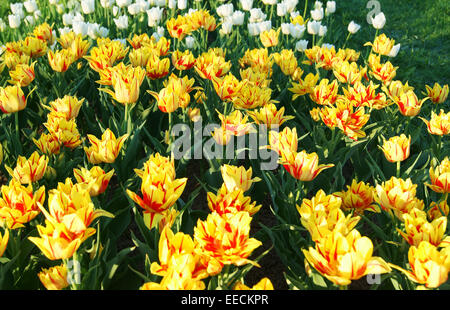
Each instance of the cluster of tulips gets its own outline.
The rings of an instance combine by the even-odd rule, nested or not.
[[[296,10],[299,1],[263,1],[263,8],[248,0],[202,6],[198,1],[190,10],[182,1],[152,1],[128,1],[100,0],[102,10],[92,10],[96,1],[80,1],[83,14],[71,12],[63,14],[64,30],[47,21],[37,25],[22,39],[8,41],[2,48],[0,67],[0,109],[2,113],[0,139],[1,182],[0,215],[0,287],[19,285],[51,289],[108,289],[118,277],[116,271],[139,278],[127,288],[161,290],[228,289],[274,289],[273,279],[265,276],[254,285],[245,284],[249,270],[261,267],[254,252],[270,239],[283,267],[289,288],[346,288],[370,275],[380,275],[382,279],[374,288],[437,288],[446,285],[450,268],[450,238],[447,234],[450,184],[450,163],[447,138],[450,132],[450,114],[447,110],[448,85],[425,85],[421,98],[410,84],[396,79],[398,68],[391,62],[401,46],[382,32],[384,14],[372,21],[378,33],[365,47],[367,54],[347,46],[360,26],[352,22],[340,48],[323,42],[330,31],[325,25],[336,12],[336,2],[328,1],[325,8],[317,0],[309,16]],[[174,157],[173,125],[183,122],[191,128],[204,121],[219,123],[208,135],[219,149],[267,128],[266,141],[258,147],[274,153],[280,166],[272,170],[260,170],[258,158],[242,159],[238,149],[233,158],[212,158],[200,162],[199,174],[188,175],[190,161]],[[111,29],[82,33],[83,20],[94,13],[104,17]],[[122,39],[126,11],[136,16],[136,30],[146,18],[149,31],[131,32],[126,39]],[[273,227],[263,226],[256,236],[250,235],[256,218],[272,212],[278,223]],[[145,269],[137,270],[135,258],[126,256],[137,248]],[[120,238],[132,240],[132,248],[115,244]],[[134,220],[140,235],[127,235]],[[299,40],[306,30],[313,40],[309,49],[307,40]],[[119,12],[123,15],[114,20],[115,30],[109,20]],[[203,210],[194,210],[193,205],[205,205]],[[244,30],[249,34],[249,42],[244,42]],[[249,28],[241,27],[246,20]]]

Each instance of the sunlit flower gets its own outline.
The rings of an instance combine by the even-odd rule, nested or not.
[[[74,119],[67,119],[67,114],[60,112],[50,112],[47,116],[47,122],[43,124],[47,129],[50,132],[51,136],[66,147],[73,149],[77,147],[82,143],[80,134],[78,130],[77,125]],[[55,145],[51,145],[55,147]]]
[[[448,84],[441,86],[437,83],[435,83],[432,88],[430,86],[426,85],[426,95],[430,98],[433,103],[441,103],[445,102],[448,96],[449,92],[449,88]]]
[[[358,182],[353,178],[351,185],[347,185],[347,190],[346,190],[332,194],[342,199],[342,208],[347,211],[354,210],[356,214],[361,214],[365,211],[380,212],[380,209],[374,200],[375,188],[370,185],[363,182],[364,181]]]
[[[304,79],[300,79],[297,83],[293,82],[292,85],[294,87],[287,89],[290,91],[295,94],[292,96],[292,100],[294,100],[298,97],[307,94],[311,94],[313,91],[319,79],[319,74],[313,75],[315,74],[309,73]]]
[[[450,212],[450,210],[449,206],[445,200],[442,200],[442,201],[438,203],[434,202],[431,202],[430,206],[427,212],[427,214],[428,218],[432,221],[441,217],[447,217]]]
[[[110,180],[114,173],[114,168],[107,173],[102,169],[98,166],[94,166],[89,170],[84,168],[78,169],[74,169],[74,176],[78,183],[84,183],[89,185],[89,193],[91,197],[97,196],[101,194],[105,191],[108,186]]]
[[[395,40],[389,39],[383,32],[382,34],[377,36],[374,41],[372,44],[372,42],[368,42],[363,45],[366,46],[371,46],[373,52],[382,55],[388,56],[390,53],[395,43]]]
[[[9,239],[9,230],[6,229],[2,237],[1,233],[0,236],[0,256],[1,258],[6,249]]]
[[[271,282],[269,278],[263,278],[251,288],[239,281],[234,285],[233,290],[274,290],[273,284]]]
[[[431,117],[430,121],[420,117],[419,118],[423,120],[427,126],[427,129],[430,134],[441,136],[450,134],[450,112],[446,113],[441,109],[439,114],[436,114],[433,110],[431,113]]]
[[[394,97],[393,99],[394,101],[397,105],[402,115],[407,116],[416,116],[420,111],[423,104],[428,98],[429,97],[426,97],[419,101],[419,100],[414,92],[414,91],[411,90],[400,94],[399,97]]]
[[[130,67],[125,71],[113,71],[111,76],[111,80],[114,91],[104,88],[99,89],[105,92],[112,96],[115,100],[124,105],[128,104],[132,104],[136,103],[139,97],[140,87],[145,77],[145,70],[140,67]]]
[[[24,109],[25,109],[27,103],[26,98],[23,91],[19,85],[0,87],[0,110],[4,113],[15,113]]]
[[[75,60],[74,55],[71,50],[67,49],[64,49],[54,52],[51,50],[48,51],[48,60],[51,67],[54,71],[59,72],[66,72],[69,67]]]
[[[222,186],[219,190],[216,195],[211,192],[208,192],[207,195],[208,206],[211,212],[216,212],[221,215],[230,213],[234,213],[244,211],[248,212],[251,216],[258,212],[261,209],[262,205],[256,205],[256,202],[252,202],[250,197],[244,196],[244,190],[240,188],[235,187],[230,191],[226,186]]]
[[[369,57],[368,65],[370,69],[370,74],[376,79],[382,82],[386,85],[390,85],[389,84],[393,79],[396,75],[396,71],[398,67],[394,67],[391,62],[388,61],[383,64],[381,63],[380,56],[374,55],[376,54],[371,54]]]
[[[22,227],[36,217],[40,212],[37,203],[44,203],[45,197],[45,186],[38,188],[34,193],[31,185],[24,186],[14,179],[12,179],[8,185],[2,185],[1,190],[2,196],[0,199],[0,219],[5,222],[6,226],[10,229],[16,229]]]
[[[12,80],[8,81],[12,84],[18,84],[22,87],[28,86],[34,79],[35,77],[35,72],[34,67],[36,63],[37,62],[33,62],[31,65],[25,64],[17,64],[14,69],[9,71],[9,74]]]
[[[63,98],[58,98],[54,100],[49,103],[50,106],[43,106],[52,111],[60,113],[65,115],[67,120],[74,119],[78,116],[81,107],[85,99],[84,98],[80,99],[74,96],[65,95]]]
[[[389,162],[397,162],[406,160],[409,157],[410,153],[411,136],[407,137],[403,133],[399,136],[390,137],[388,141],[384,140],[383,145],[380,147],[384,154],[386,158]]]
[[[26,157],[20,156],[18,157],[16,166],[13,171],[9,166],[5,166],[6,169],[11,176],[22,184],[28,184],[39,181],[43,177],[47,167],[49,159],[46,155],[40,156],[36,150],[28,159]]]
[[[434,167],[430,167],[429,171],[431,182],[431,184],[426,184],[429,188],[436,192],[445,194],[450,192],[450,161],[448,157],[445,157],[440,164]]]
[[[300,152],[293,152],[286,155],[286,158],[280,160],[280,164],[295,178],[301,181],[312,181],[322,171],[329,168],[334,167],[334,164],[320,165],[318,164],[319,160],[317,153],[312,153],[308,154],[305,150]]]
[[[48,290],[61,290],[69,286],[68,279],[68,271],[66,265],[62,264],[62,265],[55,266],[47,269],[43,268],[38,274],[39,279],[44,286]]]
[[[101,140],[96,137],[92,135],[87,136],[91,144],[91,147],[84,147],[89,162],[93,164],[106,163],[113,163],[116,159],[125,141],[128,137],[128,133],[116,139],[114,134],[108,127],[102,135]]]
[[[329,280],[338,285],[346,285],[350,284],[352,280],[356,280],[368,274],[378,274],[387,273],[391,271],[390,267],[382,258],[373,256],[373,246],[372,241],[367,237],[363,236],[356,230],[354,230],[346,236],[339,232],[335,231],[317,242],[315,248],[310,247],[308,250],[302,250],[308,263],[312,265],[316,270]]]
[[[188,50],[182,52],[178,50],[177,50],[172,53],[172,55],[171,60],[174,67],[179,70],[187,70],[191,69],[194,65],[195,63],[195,59],[193,54]]]
[[[170,63],[170,59],[168,58],[161,58],[155,54],[152,54],[149,58],[146,67],[147,76],[152,79],[159,79],[165,76],[169,73]]]
[[[284,115],[285,109],[286,108],[282,107],[278,110],[275,104],[271,103],[264,106],[258,110],[251,111],[247,111],[247,114],[252,117],[256,124],[265,124],[268,128],[277,126],[281,126],[286,121],[294,118],[294,116]]]

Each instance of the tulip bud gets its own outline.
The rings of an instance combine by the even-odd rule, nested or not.
[[[348,26],[348,31],[352,34],[356,33],[360,28],[361,26],[357,24],[353,21],[351,21]]]
[[[383,12],[381,12],[374,17],[376,18],[371,18],[372,24],[375,29],[382,29],[384,26],[386,22],[386,20],[385,16]]]

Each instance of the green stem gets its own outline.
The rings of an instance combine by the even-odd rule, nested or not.
[[[401,161],[397,161],[396,164],[396,177],[399,178],[400,178],[400,172],[401,168],[400,170],[401,166]]]
[[[18,112],[16,112],[14,113],[15,121],[15,130],[16,134],[17,144],[19,151],[20,155],[22,152],[22,145],[20,141],[20,134],[19,121],[19,117]]]
[[[303,16],[302,15],[303,19],[305,19],[306,15],[307,8],[308,2],[308,0],[305,1],[305,6]]]

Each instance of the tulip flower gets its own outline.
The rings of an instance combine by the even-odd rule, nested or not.
[[[407,213],[414,208],[417,208],[423,211],[424,203],[416,197],[416,191],[417,185],[412,183],[411,179],[404,180],[396,177],[391,177],[391,179],[376,186],[376,192],[375,199],[377,203],[379,203],[382,209],[390,213],[394,212],[395,216],[403,221],[402,213],[403,214]]]
[[[384,26],[386,22],[386,20],[385,16],[383,12],[381,12],[374,16],[374,19],[372,16],[371,18],[371,22],[372,26],[376,29],[382,29]]]
[[[281,159],[280,162],[289,173],[295,178],[301,181],[311,181],[316,178],[319,173],[324,170],[329,168],[334,167],[334,164],[323,165],[318,165],[318,154],[314,153],[307,154],[305,150],[300,152],[294,152],[287,154],[285,159]]]
[[[63,98],[58,98],[48,104],[51,106],[43,106],[51,111],[59,113],[63,113],[66,117],[67,120],[74,119],[78,116],[81,107],[85,99],[84,98],[80,99],[74,96],[65,95]]]
[[[81,144],[81,137],[74,119],[66,120],[67,114],[59,112],[50,112],[47,116],[47,122],[43,124],[48,130],[53,138],[57,140],[61,144],[69,148],[73,149],[77,147]]]
[[[369,66],[371,75],[376,79],[382,82],[386,85],[389,85],[390,83],[396,75],[396,71],[398,67],[394,67],[391,62],[388,61],[383,64],[381,63],[380,56],[376,56],[375,54],[370,54],[369,59]]]
[[[268,87],[261,87],[247,83],[243,85],[232,99],[233,104],[236,109],[252,109],[264,106],[278,101],[271,100],[272,89]]]
[[[111,78],[112,84],[114,91],[108,89],[102,88],[98,89],[107,93],[112,96],[115,100],[124,105],[137,103],[139,96],[140,87],[142,83],[145,76],[145,70],[140,67],[136,67],[134,68],[129,68],[125,72],[119,71],[113,71]]]
[[[179,106],[180,98],[178,94],[173,89],[169,88],[162,88],[159,93],[147,90],[147,92],[153,96],[156,100],[159,108],[162,112],[167,113],[171,113],[175,111]]]
[[[0,219],[5,222],[7,227],[10,229],[16,229],[22,227],[36,217],[40,212],[37,203],[44,203],[45,197],[45,187],[43,186],[38,189],[34,192],[31,184],[26,187],[22,185],[13,178],[8,185],[2,185],[1,189],[2,197],[0,200]]]
[[[0,233],[0,258],[3,255],[6,249],[9,239],[9,230],[5,229],[3,236]]]
[[[279,53],[277,53],[273,54],[274,59],[275,63],[279,66],[283,73],[284,74],[289,76],[294,74],[294,73],[298,67],[297,59],[296,58],[293,51],[291,50],[284,49]]]
[[[24,94],[19,84],[12,86],[7,86],[4,88],[0,87],[0,110],[4,113],[14,113],[25,109],[27,102]]]
[[[358,65],[354,62],[343,61],[334,65],[333,72],[335,76],[338,80],[339,82],[344,83],[350,84],[352,85],[358,82],[360,82],[364,75],[366,74],[367,68],[358,68]]]
[[[27,36],[26,38],[20,41],[21,49],[21,51],[27,55],[32,58],[37,58],[42,56],[46,54],[48,50],[47,42],[45,41],[35,37]]]
[[[428,222],[427,215],[424,211],[415,208],[403,215],[405,233],[401,229],[397,229],[402,237],[412,246],[418,246],[422,241],[426,241],[435,246],[448,246],[450,241],[450,236],[446,237],[444,235],[446,231],[447,223],[447,217],[443,216],[436,218],[432,222]]]
[[[348,29],[347,29],[351,34],[355,34],[361,27],[361,26],[357,24],[353,21],[351,21],[348,26]]]
[[[47,269],[43,268],[38,274],[39,279],[43,285],[47,290],[61,290],[69,286],[68,279],[68,271],[66,266],[63,263],[62,265],[58,265]]]
[[[37,38],[44,41],[50,46],[54,43],[55,39],[55,35],[54,35],[52,27],[47,23],[43,23],[33,29],[33,35]]]
[[[149,58],[146,67],[147,76],[152,79],[159,79],[165,76],[169,73],[170,64],[170,60],[167,58],[162,59],[153,53]]]
[[[33,140],[34,144],[37,146],[42,153],[48,155],[55,154],[59,154],[61,145],[57,138],[56,138],[50,134],[47,134],[43,133],[39,138],[37,141],[34,137]]]
[[[373,252],[373,245],[371,240],[367,237],[363,236],[356,230],[352,230],[346,237],[339,232],[335,231],[317,242],[315,248],[310,247],[308,250],[302,250],[308,263],[313,266],[316,270],[333,283],[339,285],[346,285],[350,284],[352,280],[357,280],[368,274],[382,274],[392,272],[389,266],[381,257],[372,256]]]
[[[294,94],[292,98],[294,101],[297,97],[312,93],[319,79],[319,74],[313,75],[315,74],[309,73],[304,79],[300,79],[298,83],[292,83],[293,87],[288,89],[290,91]]]
[[[399,136],[390,137],[388,141],[384,140],[383,146],[379,148],[383,151],[386,158],[389,162],[398,162],[406,160],[410,154],[410,150],[411,136],[407,137],[403,133]]]
[[[213,76],[212,79],[213,85],[216,92],[220,99],[224,101],[232,101],[233,99],[244,85],[246,84],[246,82],[238,80],[232,73],[228,73],[228,74],[222,77],[217,77]]]
[[[178,15],[177,18],[171,18],[167,20],[166,25],[168,32],[171,37],[176,38],[180,40],[183,40],[186,36],[186,35],[190,34],[192,30],[192,26],[187,17],[186,17],[182,15]]]
[[[256,202],[251,202],[251,198],[244,196],[244,190],[236,187],[230,191],[225,183],[219,190],[216,195],[211,192],[207,193],[208,206],[211,212],[216,212],[221,215],[230,213],[234,213],[244,211],[248,212],[252,216],[259,211],[262,205],[256,205]]]
[[[74,61],[75,59],[73,54],[71,50],[67,49],[63,49],[58,51],[54,53],[51,49],[48,53],[48,57],[49,63],[52,69],[57,72],[65,72]]]
[[[10,70],[14,71],[16,66],[20,64],[28,65],[30,61],[30,56],[27,55],[20,52],[9,52],[8,50],[3,54],[2,59],[3,57],[3,62]]]
[[[262,279],[252,287],[251,288],[239,281],[234,285],[233,290],[274,290],[273,284],[271,283],[270,279],[265,277],[265,278]]]
[[[449,88],[448,84],[447,84],[442,87],[437,83],[435,83],[433,87],[426,85],[426,95],[430,98],[432,102],[437,104],[445,102],[448,96],[449,92]]]
[[[114,173],[114,168],[106,174],[104,170],[97,166],[95,166],[88,170],[84,168],[78,169],[74,169],[74,176],[78,183],[84,183],[89,185],[89,193],[91,197],[97,196],[101,194],[105,191],[108,186],[110,180]]]
[[[435,192],[445,194],[450,193],[450,162],[449,157],[445,157],[440,164],[435,167],[430,167],[429,171],[431,182],[431,184],[426,183],[427,186]]]
[[[221,168],[221,174],[225,185],[228,191],[230,192],[236,189],[240,189],[244,191],[248,191],[253,183],[261,181],[261,178],[256,177],[252,179],[252,170],[251,166],[247,171],[243,166],[223,165]]]
[[[393,47],[394,47],[395,41],[390,39],[383,33],[375,38],[374,42],[368,42],[363,45],[366,46],[371,46],[373,52],[382,55],[388,56],[390,53]]]
[[[327,79],[322,79],[318,85],[314,87],[313,91],[311,92],[310,97],[314,102],[320,105],[333,105],[336,101],[337,97],[337,93],[339,89],[338,82],[336,79],[331,82]]]
[[[194,251],[198,254],[206,258],[213,263],[217,263],[221,266],[230,265],[242,266],[249,263],[258,266],[258,264],[248,258],[255,249],[262,245],[260,241],[249,237],[250,223],[252,219],[248,212],[240,212],[221,215],[215,212],[210,213],[204,221],[199,220],[194,228],[194,239],[198,244]]]
[[[267,128],[280,126],[286,121],[294,118],[294,116],[284,115],[285,109],[286,108],[282,107],[278,110],[274,103],[268,104],[264,106],[258,110],[254,111],[247,111],[247,114],[252,117],[256,124],[264,124]]]
[[[380,86],[378,85],[374,85],[372,81],[366,87],[362,82],[357,81],[351,86],[349,85],[347,89],[343,88],[344,93],[343,97],[337,98],[337,101],[344,101],[348,100],[355,107],[359,107],[363,106],[375,109],[381,109],[392,103],[387,99],[385,93],[376,93],[376,89]]]
[[[422,241],[418,246],[410,246],[408,253],[408,257],[409,265],[411,270],[407,270],[395,265],[390,264],[390,266],[400,271],[408,277],[412,281],[419,284],[423,284],[428,288],[436,288],[447,281],[448,275],[450,269],[449,248],[445,247],[439,251],[438,248],[426,241]]]
[[[220,51],[215,50],[211,49],[206,52],[202,53],[201,55],[197,57],[194,68],[201,78],[206,79],[212,80],[213,77],[221,77],[225,75],[229,71],[231,67],[231,61],[226,61],[224,55],[221,55]]]
[[[440,201],[439,203],[433,202],[432,201],[427,212],[427,214],[428,218],[432,221],[441,217],[447,217],[450,212],[450,210],[449,206],[445,200]]]
[[[176,51],[172,53],[172,57],[171,58],[173,66],[177,69],[181,71],[183,70],[187,70],[191,69],[194,65],[195,63],[195,59],[192,53],[188,50],[187,49],[184,53],[178,50],[176,50]]]
[[[39,181],[43,177],[47,167],[48,161],[48,157],[44,155],[40,156],[36,150],[28,159],[26,157],[20,156],[18,157],[16,166],[14,170],[7,166],[5,166],[6,169],[11,176],[22,184],[28,184]]]
[[[431,113],[431,117],[430,121],[427,120],[421,117],[418,117],[423,120],[427,126],[427,129],[430,134],[441,136],[450,134],[450,112],[446,113],[441,109],[439,114],[436,114],[433,110]]]
[[[351,185],[347,185],[347,190],[345,191],[337,192],[332,195],[342,198],[342,209],[347,211],[354,210],[356,214],[361,214],[365,211],[370,211],[379,213],[380,209],[374,200],[375,188],[370,185],[365,183],[362,181],[357,183],[355,179],[353,179]]]
[[[403,116],[415,116],[419,113],[422,106],[425,101],[430,98],[427,97],[419,101],[419,100],[414,92],[414,91],[411,90],[401,94],[397,97],[393,98],[395,103],[398,105],[399,110]]]
[[[281,29],[276,30],[272,29],[269,31],[265,31],[260,33],[260,40],[264,47],[272,47],[278,45],[278,38],[280,30]]]
[[[18,84],[22,87],[28,86],[34,79],[35,78],[35,74],[34,67],[36,62],[34,62],[30,65],[26,64],[17,64],[14,69],[15,70],[10,70],[9,73],[11,78],[12,79],[8,81],[12,84]]]
[[[114,134],[108,127],[102,135],[101,140],[92,135],[88,135],[88,139],[92,145],[89,147],[84,147],[89,162],[93,164],[106,163],[113,163],[116,159],[125,141],[128,137],[128,133],[116,139]]]

